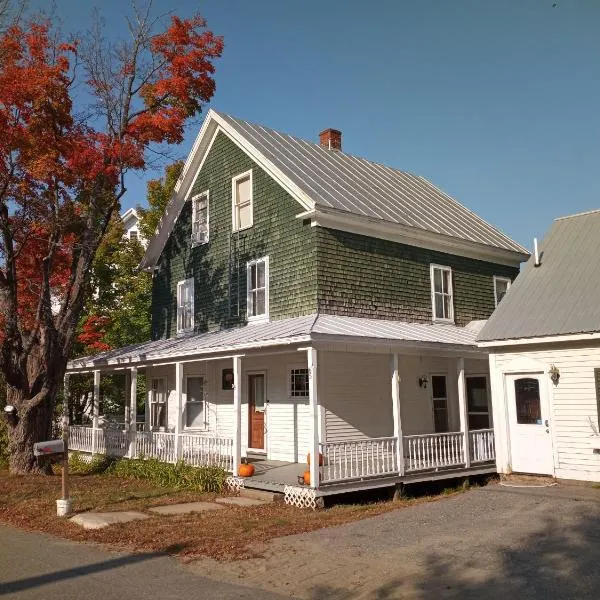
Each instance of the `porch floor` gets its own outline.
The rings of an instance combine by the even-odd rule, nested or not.
[[[254,457],[248,457],[246,461],[255,467],[255,474],[251,477],[245,479],[244,482],[245,487],[265,490],[277,492],[283,492],[284,486],[289,485],[299,486],[298,476],[300,476],[308,469],[308,465],[304,463],[298,463],[270,460]]]

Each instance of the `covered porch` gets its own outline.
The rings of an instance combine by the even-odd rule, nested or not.
[[[233,332],[202,334],[180,340],[161,340],[150,348],[124,349],[116,356],[92,357],[70,365],[70,374],[94,371],[92,427],[71,426],[70,449],[126,457],[152,457],[169,462],[183,461],[193,465],[218,465],[228,470],[237,485],[316,496],[397,483],[462,476],[472,473],[495,472],[494,438],[489,403],[487,355],[473,344],[476,330],[448,325],[428,325],[321,316],[310,321],[304,317],[234,330],[238,343],[225,345],[222,337]],[[128,372],[129,405],[124,411],[124,427],[100,427],[99,398],[101,372]],[[137,371],[144,368],[148,387],[145,425],[134,424]],[[244,480],[237,475],[243,459],[256,465],[254,476]],[[310,486],[299,483],[304,470],[310,470]],[[321,457],[307,466],[307,454]]]

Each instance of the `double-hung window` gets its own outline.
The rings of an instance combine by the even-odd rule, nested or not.
[[[466,376],[466,392],[468,408],[468,424],[470,430],[485,429],[490,428],[490,422],[487,377],[484,375],[478,376]]]
[[[208,425],[208,417],[205,399],[205,391],[206,383],[204,377],[200,376],[188,376],[186,379],[186,402],[185,406],[186,428],[198,428],[205,429]]]
[[[449,431],[447,384],[447,379],[445,375],[431,375],[432,398],[433,404],[434,428],[436,433],[443,433]]]
[[[494,276],[494,288],[495,306],[497,306],[503,298],[507,292],[511,285],[511,281],[509,278]]]
[[[164,378],[152,378],[151,382],[151,386],[149,394],[150,408],[150,423],[152,429],[164,429],[167,425],[167,414],[166,391],[166,382]]]
[[[247,263],[247,318],[249,322],[252,321],[267,320],[269,316],[269,257],[264,257]]]
[[[452,279],[452,271],[450,267],[443,266],[432,264],[430,269],[432,307],[433,321],[443,321],[454,322],[453,292]]]
[[[253,205],[252,182],[252,172],[251,170],[232,178],[232,228],[234,232],[248,228],[253,225]]]
[[[178,282],[177,287],[177,333],[193,331],[194,325],[194,280],[191,278]]]
[[[209,240],[209,192],[207,191],[197,195],[192,198],[192,244],[197,245],[206,244]]]

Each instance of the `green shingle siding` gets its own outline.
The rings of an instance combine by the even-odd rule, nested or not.
[[[514,279],[518,273],[517,268],[471,259],[346,232],[317,227],[317,290],[319,311],[328,314],[422,322],[430,322],[432,318],[430,276],[430,263],[452,267],[455,320],[457,324],[464,325],[473,319],[487,319],[495,308],[493,275],[502,276]]]
[[[295,217],[303,208],[227,137],[219,132],[193,187],[192,195],[209,190],[209,243],[191,248],[191,201],[185,204],[159,262],[159,268],[153,279],[153,334],[155,338],[174,336],[176,332],[176,287],[178,281],[191,277],[195,279],[195,331],[205,331],[243,323],[246,319],[246,261],[268,255],[270,264],[270,318],[274,320],[313,313],[316,305],[315,229]],[[232,177],[253,169],[253,199],[254,221],[253,227],[232,235]],[[240,252],[230,254],[230,243],[237,244]],[[230,267],[232,285],[230,290]]]

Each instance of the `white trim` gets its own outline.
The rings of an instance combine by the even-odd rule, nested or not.
[[[192,247],[196,247],[208,243],[210,239],[210,201],[209,190],[204,191],[191,197],[192,207],[192,230],[191,237]],[[197,212],[197,203],[202,198],[206,199],[206,238],[202,240],[197,239],[200,237],[197,232],[194,231],[194,226],[196,222]]]
[[[551,335],[546,337],[514,338],[502,340],[482,341],[477,341],[477,346],[481,348],[523,345],[561,343],[565,342],[594,341],[600,341],[600,332],[590,332],[590,333],[555,335]]]
[[[432,313],[432,322],[449,323],[454,324],[454,306],[453,283],[453,275],[452,268],[448,266],[432,263],[430,265],[430,283],[431,291]],[[445,271],[449,273],[448,283],[449,287],[447,292],[442,292],[442,295],[446,295],[449,296],[449,315],[445,317],[436,317],[435,299],[436,293],[434,276],[435,270]],[[442,278],[442,285],[443,283],[443,276]]]
[[[488,408],[487,412],[488,420],[488,428],[493,428],[493,416],[491,392],[490,378],[487,373],[465,373],[465,389],[467,404],[467,415],[482,415],[485,413],[479,412],[474,412],[469,410],[468,397],[468,388],[467,386],[469,378],[485,378],[486,382],[487,404]]]
[[[494,290],[494,294],[495,306],[497,307],[499,303],[497,292],[497,283],[501,281],[507,284],[505,295],[511,287],[512,283],[511,279],[507,277],[493,275]]]
[[[319,456],[320,450],[319,437],[320,417],[318,393],[318,351],[312,347],[307,350],[307,361],[309,372],[309,405],[311,441],[310,445],[311,463],[309,468],[310,472],[310,483],[312,489],[319,489]]]
[[[269,279],[270,274],[269,263],[269,256],[263,257],[251,260],[246,263],[246,286],[247,298],[246,315],[248,323],[265,322],[269,320],[269,310],[270,306],[269,299],[270,288]],[[250,286],[251,284],[250,271],[251,267],[259,264],[264,262],[265,280],[265,310],[264,314],[252,315],[250,313],[250,308],[251,304],[250,299],[251,290]]]
[[[251,228],[254,223],[253,214],[254,216],[253,187],[253,170],[251,169],[233,177],[231,185],[232,189],[231,203],[232,213],[232,232],[236,232]],[[249,179],[250,189],[250,224],[244,227],[239,227],[237,216],[237,183],[245,179]]]
[[[176,301],[177,309],[176,321],[177,325],[177,333],[186,333],[194,331],[194,324],[195,320],[194,315],[195,311],[194,304],[195,296],[194,281],[193,277],[188,279],[182,280],[177,283],[177,297]],[[191,320],[190,318],[191,325],[187,328],[183,328],[180,323],[180,311],[183,307],[180,305],[181,295],[181,289],[186,286],[191,286]]]
[[[470,442],[468,418],[468,408],[466,390],[466,383],[464,358],[460,357],[456,362],[456,366],[458,390],[459,411],[460,425],[460,430],[463,434],[463,446],[465,467],[470,468]]]

